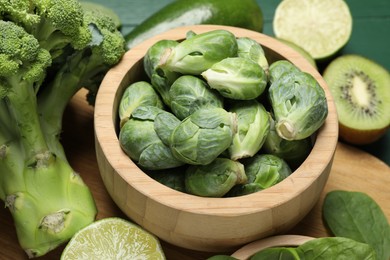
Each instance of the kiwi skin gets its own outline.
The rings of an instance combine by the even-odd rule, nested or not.
[[[334,101],[338,110],[339,117],[339,134],[340,140],[357,145],[364,145],[372,143],[381,138],[387,131],[390,127],[390,75],[388,71],[378,64],[362,56],[349,54],[338,57],[330,63],[324,71],[323,76],[328,85],[331,92],[334,97]],[[351,75],[352,71],[358,71],[364,73],[370,80],[370,82],[375,84],[375,95],[374,99],[379,100],[380,106],[374,107],[381,116],[371,118],[368,120],[362,120],[360,125],[356,124],[354,117],[351,115],[345,99],[340,97],[342,94],[340,83],[341,80],[347,84],[347,74]],[[373,99],[369,100],[371,105]]]
[[[340,123],[339,124],[339,135],[340,139],[348,143],[358,145],[365,145],[370,144],[380,139],[386,132],[389,128],[389,127],[384,128],[380,129],[370,130],[359,130],[351,128],[348,127]]]

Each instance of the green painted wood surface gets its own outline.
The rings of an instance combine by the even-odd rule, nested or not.
[[[346,0],[352,14],[353,20],[353,29],[351,38],[347,45],[341,50],[340,54],[358,54],[364,56],[373,60],[390,70],[390,0],[373,0],[369,1],[363,0]],[[174,0],[113,0],[109,1],[103,0],[89,0],[87,1],[98,3],[106,6],[114,10],[119,16],[123,24],[122,31],[125,34],[129,32],[138,24],[155,12]],[[386,135],[373,144],[358,147],[376,156],[390,165],[390,130]],[[264,28],[263,33],[273,36],[272,22],[275,10],[281,0],[256,0],[263,11],[264,21]],[[225,1],[228,5],[229,0]]]

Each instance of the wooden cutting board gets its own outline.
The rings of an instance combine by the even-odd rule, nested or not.
[[[324,226],[321,216],[322,201],[327,192],[338,189],[364,192],[371,196],[380,206],[390,221],[390,167],[386,164],[373,156],[358,149],[339,142],[336,152],[330,177],[319,201],[313,209],[295,228],[288,232],[290,234],[303,235],[315,237],[321,237],[330,235]],[[73,99],[65,112],[62,141],[70,163],[76,171],[80,173],[83,179],[92,190],[98,209],[97,219],[115,216],[127,218],[114,203],[109,196],[101,179],[95,156],[93,128],[93,108],[86,103],[85,98],[86,93],[83,89]],[[27,259],[26,254],[19,247],[11,216],[7,209],[1,207],[0,212],[0,259]],[[165,253],[168,259],[188,260],[193,259],[204,259],[214,254],[203,252],[196,252],[176,247],[162,242]],[[44,256],[36,259],[59,259],[64,246],[62,246]]]

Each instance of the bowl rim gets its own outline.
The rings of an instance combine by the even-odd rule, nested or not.
[[[326,83],[319,72],[297,52],[270,36],[246,29],[228,26],[214,25],[197,25],[195,26],[186,26],[175,28],[150,38],[127,51],[120,62],[109,71],[104,78],[97,94],[94,113],[94,121],[95,141],[98,142],[106,159],[125,182],[150,200],[178,210],[199,214],[216,215],[230,217],[267,210],[278,205],[283,204],[296,197],[315,183],[319,184],[318,179],[324,171],[328,171],[335,153],[338,137],[338,122],[336,110],[332,96]],[[301,70],[309,73],[314,76],[325,92],[328,105],[328,115],[322,127],[318,130],[316,141],[311,152],[305,161],[287,178],[274,186],[258,192],[243,196],[227,198],[205,198],[176,191],[154,180],[142,171],[121,149],[114,125],[116,114],[115,101],[118,97],[118,87],[124,84],[129,85],[128,78],[132,66],[141,61],[147,49],[159,40],[168,39],[179,40],[185,38],[186,33],[191,30],[196,33],[200,33],[216,29],[230,30],[238,37],[250,37],[256,40],[264,47],[275,51],[284,58],[298,65]],[[275,194],[279,197],[275,205]],[[132,170],[129,175],[129,166]]]

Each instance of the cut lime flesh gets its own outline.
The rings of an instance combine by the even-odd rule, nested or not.
[[[140,227],[128,221],[118,218],[111,217],[99,220],[84,228],[74,235],[64,250],[61,256],[61,260],[70,259],[143,259],[165,259],[165,257],[158,239],[153,235]]]
[[[319,60],[327,58],[333,55],[347,43],[350,37],[352,30],[352,17],[349,8],[346,3],[342,0],[283,0],[276,8],[273,24],[273,29],[276,37],[292,42],[299,46],[308,52],[314,59]]]

